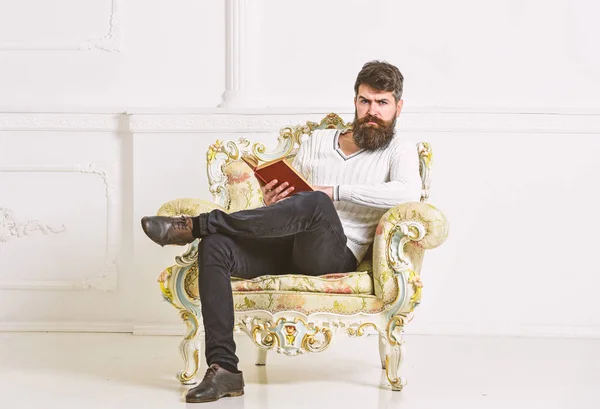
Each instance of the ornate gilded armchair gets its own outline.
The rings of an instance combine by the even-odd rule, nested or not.
[[[372,331],[378,333],[381,362],[393,390],[401,390],[406,381],[398,374],[403,355],[402,328],[412,319],[414,309],[420,303],[422,287],[420,272],[425,250],[437,247],[446,239],[448,228],[444,215],[433,206],[425,203],[428,197],[431,156],[430,144],[418,143],[422,184],[421,202],[404,203],[386,212],[378,225],[374,239],[372,256],[362,261],[356,272],[312,277],[296,275],[264,276],[249,280],[232,278],[235,313],[235,330],[245,332],[258,348],[257,365],[265,365],[267,350],[274,350],[287,356],[326,350],[340,332],[356,338]],[[267,152],[264,145],[242,138],[237,142],[215,142],[207,152],[208,179],[215,204],[197,199],[180,199],[168,202],[159,209],[158,215],[195,215],[217,208],[230,212],[263,206],[260,188],[250,169],[239,157],[250,149],[261,161],[293,156],[302,142],[316,129],[350,127],[337,114],[329,114],[320,123],[308,122],[304,125],[282,128],[275,151]],[[198,239],[159,276],[159,283],[164,298],[179,310],[188,330],[180,346],[186,368],[177,375],[183,384],[192,384],[197,373],[204,337],[197,282]]]

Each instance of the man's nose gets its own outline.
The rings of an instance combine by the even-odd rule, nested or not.
[[[376,105],[377,104],[370,104],[368,112],[369,115],[373,116],[377,116],[379,112],[378,111]]]

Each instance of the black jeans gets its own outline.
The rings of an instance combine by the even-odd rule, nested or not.
[[[310,275],[322,275],[327,273],[356,271],[357,260],[345,244],[347,240],[337,213],[330,198],[322,192],[301,192],[270,206],[228,214],[219,210],[199,215],[198,221],[202,238],[199,246],[198,263],[200,300],[205,332],[207,364],[222,363],[237,367],[238,360],[233,336],[234,310],[230,276],[249,279],[264,275],[278,275],[288,273]]]

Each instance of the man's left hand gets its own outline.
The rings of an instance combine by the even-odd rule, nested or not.
[[[333,200],[333,187],[329,186],[312,186],[315,191],[321,191],[325,193],[329,196],[329,198]]]

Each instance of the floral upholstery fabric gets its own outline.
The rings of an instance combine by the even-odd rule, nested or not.
[[[345,294],[321,292],[267,290],[265,291],[233,291],[234,308],[236,312],[254,311],[259,310],[274,313],[284,311],[297,311],[308,315],[321,312],[345,315],[352,315],[358,313],[377,314],[384,310],[386,306],[380,298],[371,294]],[[177,293],[184,297],[186,308],[190,310],[195,310],[197,314],[201,314],[197,282],[197,264],[186,267],[176,266],[167,268],[160,276],[158,280],[162,286],[174,276],[179,278],[167,288],[163,286],[163,294],[169,302],[173,303],[173,294]],[[180,292],[176,289],[180,288],[184,291]]]
[[[245,162],[238,160],[229,163],[223,167],[223,172],[227,179],[227,187],[229,199],[228,211],[233,212],[260,207],[264,205],[262,199],[262,194],[259,183],[254,176],[252,170]]]
[[[345,315],[352,315],[360,312],[376,314],[380,312],[384,309],[384,305],[381,299],[373,295],[354,295],[300,292],[268,291],[262,291],[258,292],[233,292],[235,312],[240,312],[256,310],[262,310],[274,313],[284,311],[297,311],[308,315],[313,313],[324,312]]]
[[[404,248],[404,252],[412,262],[414,271],[420,271],[424,250],[434,248],[444,242],[448,233],[448,224],[444,215],[432,205],[419,202],[408,202],[394,207],[383,215],[376,229],[373,251],[373,269],[374,291],[375,295],[381,298],[385,304],[391,303],[396,299],[398,292],[396,281],[392,279],[395,273],[390,264],[388,250],[388,241],[393,232],[396,225],[404,221],[416,221],[423,225],[426,231],[424,238],[419,241],[411,241]]]
[[[314,292],[345,294],[373,294],[373,280],[369,271],[358,271],[350,273],[337,273],[318,276],[290,275],[277,276],[273,278],[280,291],[291,291]],[[251,280],[232,281],[232,286],[234,291],[249,291],[244,284]]]
[[[251,279],[232,278],[232,291],[237,292],[278,291],[294,291],[342,294],[362,294],[373,295],[372,265],[370,261],[363,261],[354,273],[337,273],[318,276],[310,276],[289,274],[276,276],[266,275]],[[196,262],[187,274],[185,280],[185,290],[191,299],[199,300]]]
[[[182,198],[169,201],[161,206],[157,212],[157,216],[176,216],[181,215],[196,216],[202,213],[209,212],[215,209],[226,210],[217,204],[199,199],[189,198]]]

